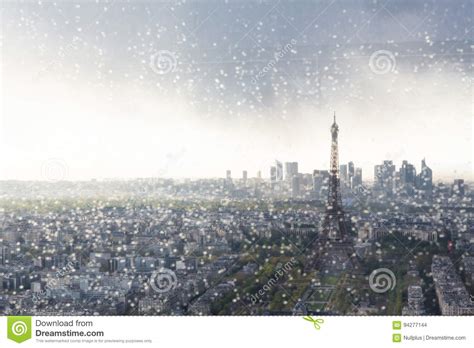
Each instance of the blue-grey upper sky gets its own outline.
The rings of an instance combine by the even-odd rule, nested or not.
[[[363,169],[364,179],[372,180],[373,165],[390,158],[399,166],[405,158],[418,166],[424,156],[434,172],[435,179],[461,177],[473,179],[472,70],[472,1],[114,1],[6,1],[1,4],[2,24],[2,165],[0,178],[47,179],[54,175],[70,179],[113,177],[208,177],[223,176],[227,168],[239,173],[246,168],[252,176],[259,169],[267,176],[273,159],[298,161],[305,172],[328,167],[331,115],[336,109],[340,128],[340,163],[352,160]]]

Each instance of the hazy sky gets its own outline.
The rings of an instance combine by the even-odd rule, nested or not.
[[[472,1],[268,1],[201,1],[182,3],[174,1],[80,1],[2,2],[1,65],[2,98],[0,179],[70,179],[151,177],[220,177],[230,168],[237,177],[245,168],[252,177],[259,169],[267,177],[273,160],[298,161],[303,172],[329,167],[331,113],[336,109],[340,132],[340,163],[351,160],[363,168],[364,179],[372,180],[374,165],[385,159],[392,159],[398,167],[405,158],[419,167],[424,156],[436,179],[460,177],[473,180],[472,44]]]

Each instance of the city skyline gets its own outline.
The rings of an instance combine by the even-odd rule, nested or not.
[[[271,161],[266,168],[259,168],[253,173],[245,167],[236,169],[225,169],[225,175],[222,174],[223,170],[221,170],[221,175],[204,177],[180,176],[171,177],[166,175],[166,171],[159,171],[159,175],[155,177],[94,177],[72,180],[68,178],[69,174],[69,169],[66,162],[61,159],[53,158],[45,162],[42,166],[41,178],[37,181],[78,181],[101,180],[122,180],[145,179],[153,178],[160,179],[214,179],[223,177],[235,179],[243,179],[244,175],[246,179],[259,178],[272,180],[271,168],[275,161],[286,168],[282,168],[281,177],[287,179],[286,166],[291,165],[295,166],[296,173],[303,174],[310,174],[317,170],[328,170],[324,167],[313,168],[307,171],[299,169],[302,163],[294,160],[283,161],[277,158]],[[394,166],[394,170],[402,170],[403,166],[407,164],[413,166],[416,173],[422,170],[426,157],[420,160],[421,166],[404,159],[398,164],[391,159],[384,159],[379,162],[392,162]],[[375,164],[366,171],[357,163],[357,170],[364,174],[363,179],[364,182],[375,182],[377,179],[375,172],[379,165]],[[442,182],[448,180],[453,180],[462,179],[469,183],[470,180],[460,176],[437,176],[433,175],[433,182]],[[168,154],[167,161],[180,160],[180,153],[174,155]],[[347,162],[341,161],[341,167],[345,167],[346,172],[348,165],[354,165],[354,161],[348,160]],[[0,181],[9,181],[13,180],[26,181],[35,181],[34,179],[16,179],[10,178],[4,179],[0,178]]]
[[[69,169],[66,163],[60,159],[56,158],[52,158],[45,161],[45,164],[50,166],[50,174],[41,173],[39,179],[21,178],[0,178],[0,181],[32,181],[55,182],[66,181],[73,182],[103,180],[107,181],[112,180],[117,180],[162,179],[173,179],[180,180],[189,179],[193,180],[225,178],[230,172],[231,179],[242,180],[244,171],[246,173],[245,178],[250,179],[260,178],[267,180],[271,180],[271,176],[270,172],[272,167],[272,163],[276,161],[283,163],[281,164],[294,163],[301,167],[301,162],[293,161],[281,161],[277,159],[270,161],[267,167],[258,169],[254,172],[247,170],[246,167],[234,169],[225,169],[215,176],[186,176],[182,175],[174,176],[166,176],[168,175],[157,176],[119,177],[121,176],[111,177],[100,177],[94,176],[83,178],[79,178],[73,179],[69,178]],[[467,182],[473,182],[472,178],[454,175],[452,176],[441,176],[433,174],[433,182],[449,182],[460,179],[464,180]],[[379,164],[375,164],[371,167],[367,167],[367,172],[360,167],[356,168],[361,170],[363,174],[363,182],[374,183],[376,180],[374,170]],[[403,159],[400,164],[394,163],[397,171],[400,170],[404,162],[407,162],[420,170],[422,166]],[[298,171],[299,174],[311,174],[316,170],[327,170],[327,168],[319,167],[308,170]],[[355,162],[350,160],[340,165],[346,165]],[[385,159],[379,162],[389,161],[394,162],[393,160]],[[45,170],[44,164],[41,170]],[[423,158],[420,162],[427,159]]]
[[[145,176],[139,176],[129,177],[123,176],[107,177],[93,176],[82,178],[78,178],[70,177],[70,169],[67,162],[60,158],[49,158],[41,164],[39,178],[35,179],[29,178],[4,178],[0,177],[0,180],[7,181],[11,180],[30,181],[77,181],[100,180],[124,180],[133,179],[150,178]],[[182,148],[174,153],[169,153],[165,156],[165,160],[162,168],[154,173],[157,176],[151,176],[151,178],[197,179],[214,178],[222,177],[223,168],[219,168],[220,174],[213,176],[186,176],[182,174],[175,176],[170,176],[166,173],[171,172],[170,167],[182,164],[186,151]],[[257,178],[260,174],[262,178],[271,179],[270,169],[273,161],[275,161],[287,164],[290,163],[295,163],[297,168],[305,168],[302,170],[296,170],[300,173],[311,173],[315,170],[326,170],[328,167],[323,166],[307,170],[308,165],[302,162],[291,159],[284,161],[279,158],[271,159],[265,168],[258,167],[253,173],[246,167],[239,168],[225,169],[226,172],[237,173],[242,174],[243,170],[249,178]],[[367,175],[367,173],[372,173],[377,164],[367,165],[367,162],[361,162],[364,164],[357,163],[360,170],[365,173],[363,182],[372,182],[376,181],[375,175]],[[448,180],[462,179],[469,182],[474,179],[473,174],[464,176],[456,175],[440,175],[438,174],[432,178],[434,182],[442,182]],[[426,158],[426,156],[419,160],[420,166],[403,157],[399,164],[391,158],[385,158],[378,162],[387,161],[394,162],[395,167],[401,168],[405,161],[413,165],[416,171],[418,167],[421,169]],[[345,161],[341,161],[341,163],[353,163],[352,158]],[[237,175],[232,177],[237,179],[241,177]]]

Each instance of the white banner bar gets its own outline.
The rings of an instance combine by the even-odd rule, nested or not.
[[[451,347],[473,346],[473,317],[334,317],[237,317],[136,317],[0,317],[0,347],[17,347],[19,341],[24,347],[34,346],[51,347],[70,347],[77,346],[98,347],[123,345],[129,347],[139,346],[144,347],[181,347],[202,346],[207,348],[250,347],[262,346],[269,347],[319,347],[323,344],[339,347],[345,345],[371,347],[385,347],[405,345]]]

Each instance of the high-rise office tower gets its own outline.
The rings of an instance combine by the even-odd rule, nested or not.
[[[355,171],[352,181],[351,185],[352,184],[351,188],[354,189],[360,187],[362,184],[362,169],[358,167],[354,169],[356,170]]]
[[[340,175],[341,183],[344,183],[346,186],[348,183],[348,169],[347,164],[341,164],[340,167]]]
[[[275,160],[276,174],[276,181],[283,181],[283,165],[281,161]]]
[[[228,189],[232,189],[233,188],[233,184],[231,174],[231,170],[226,170],[226,178],[224,182],[224,188]]]
[[[354,164],[351,160],[348,164],[348,176],[347,180],[349,184],[350,187],[352,187],[352,180],[355,174],[355,169]]]
[[[376,188],[380,188],[381,186],[381,165],[375,165],[374,168],[374,187]]]
[[[242,177],[243,185],[246,186],[247,182],[247,172],[245,169],[242,173]]]
[[[400,169],[400,181],[402,185],[409,185],[407,184],[413,185],[415,184],[416,174],[416,170],[413,164],[408,163],[408,161],[404,160]]]
[[[395,181],[395,172],[396,168],[392,161],[386,160],[380,165],[376,165],[374,172],[374,185],[376,189],[382,190],[385,194],[389,195],[393,194]]]
[[[298,197],[300,194],[300,176],[298,175],[294,175],[291,180],[292,190],[292,196],[294,197]]]
[[[272,185],[272,188],[275,183],[276,183],[277,179],[277,170],[276,166],[271,166],[270,169],[270,181]]]
[[[319,200],[326,200],[327,198],[329,183],[329,171],[325,170],[314,170],[313,173],[313,190],[315,194],[315,198]]]
[[[425,158],[424,160],[423,158],[421,165],[421,169],[420,173],[418,177],[418,189],[424,191],[427,195],[431,195],[433,187],[433,182],[432,184],[433,177],[432,170],[426,164]]]
[[[465,194],[465,187],[464,180],[462,179],[455,179],[452,188],[452,194],[459,197],[463,197]]]
[[[407,193],[405,194],[411,195],[414,193],[414,189],[416,184],[416,170],[413,164],[408,163],[408,161],[404,160],[401,167],[399,171],[400,185],[400,192]]]
[[[292,176],[298,175],[298,163],[296,162],[285,162],[285,180],[292,182],[291,181],[291,179],[294,177]]]

